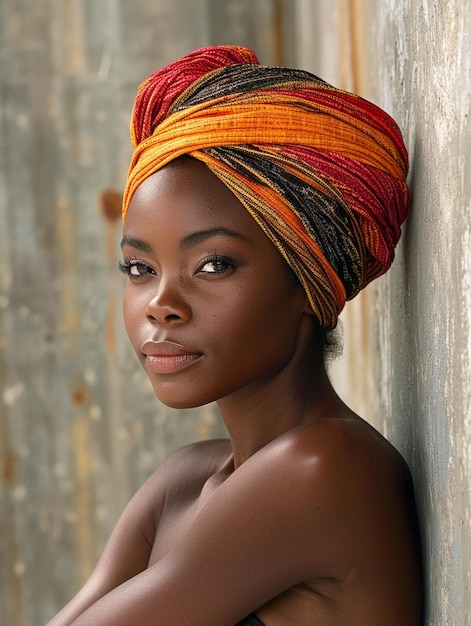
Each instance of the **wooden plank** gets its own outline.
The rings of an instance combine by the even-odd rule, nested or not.
[[[257,47],[262,58],[269,61],[273,50],[273,2],[246,2],[197,0],[121,1],[38,0],[0,3],[0,268],[0,623],[11,626],[44,624],[71,596],[89,574],[118,515],[132,493],[169,452],[189,441],[225,433],[212,406],[183,413],[160,406],[126,340],[121,319],[122,278],[116,270],[121,225],[115,202],[123,189],[131,149],[128,137],[129,118],[136,87],[148,73],[195,48],[228,39]]]

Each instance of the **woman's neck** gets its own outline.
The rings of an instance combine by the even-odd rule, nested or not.
[[[245,388],[217,402],[219,409],[229,433],[234,457],[234,467],[238,466],[258,450],[285,433],[324,414],[327,407],[340,400],[333,389],[326,373],[321,355],[308,352],[302,358],[293,360],[286,368],[270,379]]]

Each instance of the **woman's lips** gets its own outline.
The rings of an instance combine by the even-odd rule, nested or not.
[[[173,342],[165,341],[160,342],[148,341],[143,344],[141,351],[145,355],[148,368],[151,372],[158,374],[173,374],[191,365],[200,359],[203,355],[201,353]]]

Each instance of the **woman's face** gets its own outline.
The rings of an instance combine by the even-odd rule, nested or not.
[[[171,163],[144,181],[134,193],[124,225],[122,248],[124,261],[122,270],[128,275],[124,299],[125,325],[132,344],[151,381],[156,394],[163,403],[176,408],[189,408],[237,394],[252,392],[267,384],[287,366],[295,352],[301,320],[309,311],[304,291],[294,284],[286,263],[257,224],[227,187],[203,164],[191,158],[182,158]]]

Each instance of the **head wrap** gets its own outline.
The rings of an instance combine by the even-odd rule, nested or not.
[[[227,185],[279,250],[298,277],[322,326],[332,329],[347,299],[351,299],[372,280],[389,269],[400,234],[400,225],[406,217],[409,201],[406,179],[408,159],[399,128],[390,116],[373,104],[355,95],[331,86],[308,72],[294,69],[261,66],[253,52],[243,47],[215,46],[197,50],[150,75],[139,87],[131,119],[131,136],[135,150],[130,165],[123,205],[124,219],[133,193],[141,182],[175,158],[186,154],[202,161]]]

